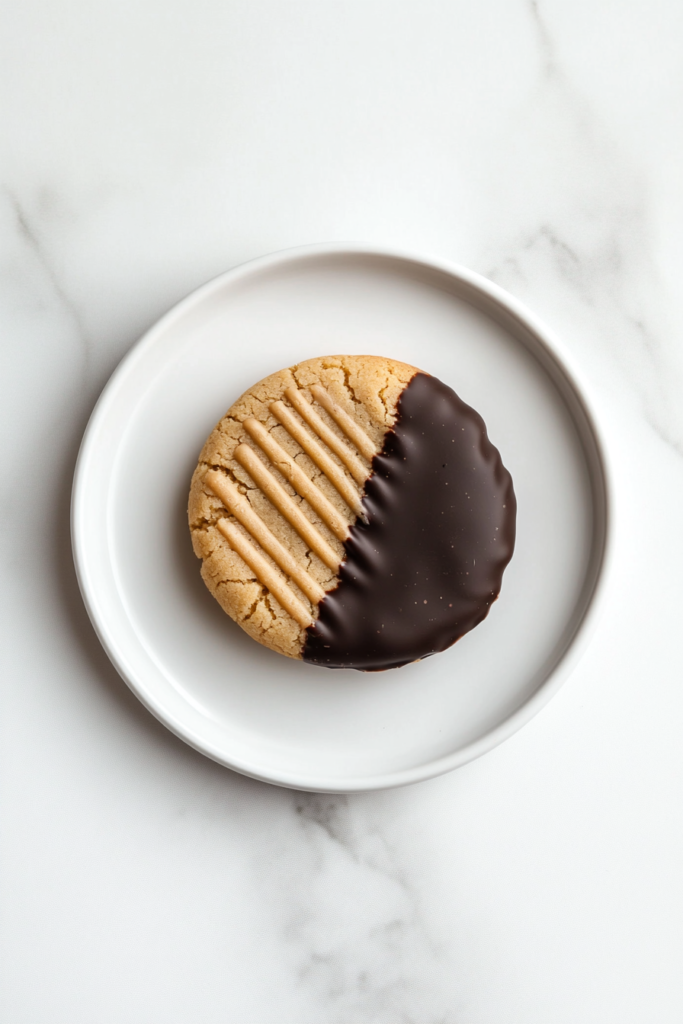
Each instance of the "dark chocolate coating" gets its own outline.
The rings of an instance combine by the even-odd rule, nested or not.
[[[398,667],[448,648],[485,618],[500,590],[503,573],[514,551],[516,504],[511,477],[488,438],[483,418],[437,378],[419,372],[412,378],[399,399],[396,425],[386,433],[382,452],[374,458],[363,501],[367,522],[357,519],[346,542],[339,583],[320,603],[318,618],[307,631],[303,660],[325,667],[376,670]]]

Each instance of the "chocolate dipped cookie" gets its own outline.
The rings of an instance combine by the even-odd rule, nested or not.
[[[405,363],[373,356],[332,356],[308,360],[274,374],[254,385],[232,406],[207,439],[192,479],[189,502],[190,531],[205,583],[227,613],[254,639],[284,655],[326,667],[378,670],[401,666],[447,648],[484,619],[500,591],[503,573],[514,549],[516,505],[512,482],[480,416],[440,380]]]

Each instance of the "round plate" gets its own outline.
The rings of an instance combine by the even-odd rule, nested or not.
[[[147,708],[177,735],[216,761],[247,775],[281,785],[314,791],[343,792],[396,786],[444,773],[491,749],[527,721],[554,694],[595,620],[598,592],[604,590],[610,503],[604,453],[581,387],[548,331],[517,301],[479,275],[448,263],[354,245],[307,247],[265,257],[228,272],[198,290],[167,314],[127,355],[104,390],[87,428],[76,470],[72,510],[73,549],[80,585],[92,622],[113,664]],[[338,353],[387,355],[413,364],[441,378],[482,415],[512,477],[518,500],[517,547],[488,618],[447,652],[384,674],[326,670],[281,657],[254,642],[222,612],[203,584],[190,541],[186,513],[189,481],[205,438],[236,398],[257,380],[305,358]]]

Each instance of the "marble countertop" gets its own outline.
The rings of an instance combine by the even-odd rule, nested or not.
[[[677,1024],[682,1019],[683,823],[683,539],[683,132],[683,7],[672,0],[467,2],[244,0],[124,4],[27,0],[5,7],[0,74],[3,78],[0,315],[2,319],[2,840],[0,1013],[6,1024],[465,1024]],[[562,691],[536,719],[500,748],[451,775],[402,790],[348,797],[307,795],[269,787],[232,774],[180,743],[146,712],[113,671],[88,622],[72,568],[68,523],[71,480],[79,442],[97,396],[122,355],[167,308],[200,283],[249,257],[297,244],[343,239],[398,246],[456,260],[486,275],[523,300],[558,333],[588,380],[600,407],[615,468],[619,516],[614,585],[597,636]]]

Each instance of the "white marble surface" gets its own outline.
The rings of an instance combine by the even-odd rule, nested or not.
[[[148,0],[144,3],[26,0],[4,6],[0,303],[2,322],[2,846],[0,1015],[6,1024],[451,1024],[677,1024],[682,1019],[683,823],[683,539],[683,132],[683,7],[674,0],[484,0],[318,3],[308,0]],[[349,238],[408,247],[457,260],[493,278],[532,306],[561,336],[585,372],[603,413],[616,468],[620,521],[616,582],[599,632],[571,680],[543,713],[503,747],[450,776],[409,789],[349,798],[296,795],[235,776],[185,747],[148,715],[115,675],[92,633],[75,584],[68,532],[69,489],[78,443],[94,401],[117,361],[148,325],[195,285],[251,256],[299,243]]]

